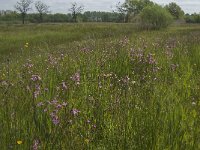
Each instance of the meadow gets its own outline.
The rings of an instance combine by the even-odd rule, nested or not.
[[[51,24],[29,25],[0,25],[0,150],[12,149],[21,150],[80,150],[84,149],[105,150],[172,150],[195,150],[200,149],[200,36],[200,25],[175,25],[159,31],[139,31],[134,24],[92,24]]]

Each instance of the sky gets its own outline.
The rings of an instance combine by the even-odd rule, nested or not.
[[[40,0],[50,6],[50,9],[52,13],[65,13],[69,12],[69,9],[71,5],[71,3],[75,2],[79,4],[84,6],[84,10],[87,11],[112,11],[114,10],[117,3],[120,2],[122,3],[126,0]],[[180,6],[181,6],[185,13],[192,13],[197,12],[195,13],[200,13],[200,0],[151,0],[161,5],[163,5],[167,4],[171,2],[175,2]],[[18,0],[0,0],[0,10],[12,10],[14,9],[13,5],[14,6]],[[35,1],[37,0],[33,0]]]

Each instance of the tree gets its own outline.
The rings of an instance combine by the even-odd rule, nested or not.
[[[152,6],[148,6],[143,9],[139,16],[140,16],[140,25],[139,23],[140,27],[141,27],[145,29],[156,29],[165,28],[172,23],[172,19],[173,21],[171,14],[164,8],[158,5],[154,5]]]
[[[78,14],[79,14],[84,10],[83,6],[78,6],[78,4],[76,3],[72,3],[72,7],[68,10],[71,12],[72,16],[73,22],[77,22],[77,18]]]
[[[179,19],[183,17],[184,15],[184,11],[182,10],[180,6],[173,2],[172,2],[167,5],[165,7],[175,19]]]
[[[18,3],[14,6],[16,10],[20,12],[21,13],[22,21],[23,25],[25,22],[25,18],[27,14],[27,12],[31,10],[31,9],[30,5],[34,2],[31,0],[19,0],[21,1],[17,2]]]
[[[36,1],[38,2],[35,2],[35,7],[39,14],[40,22],[43,22],[43,15],[48,13],[49,11],[49,6],[48,6],[44,3],[40,1]]]
[[[138,14],[147,6],[153,5],[154,3],[149,0],[125,0],[125,2],[124,3],[120,5],[120,2],[117,6],[118,11],[122,14],[124,14],[125,20],[124,18],[125,22],[128,22],[131,15],[135,17]]]
[[[200,12],[199,14],[195,13],[193,14],[189,15],[191,14],[186,14],[185,17],[185,21],[188,23],[200,23]]]

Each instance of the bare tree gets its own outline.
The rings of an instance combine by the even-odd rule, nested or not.
[[[27,14],[27,12],[31,10],[31,9],[30,5],[34,2],[31,0],[19,0],[21,1],[17,2],[18,3],[14,6],[16,10],[20,12],[21,13],[22,21],[23,25],[25,22],[25,18]]]
[[[72,18],[74,22],[77,22],[77,18],[78,14],[79,14],[84,10],[83,6],[78,6],[78,4],[76,3],[72,3],[72,7],[68,10],[72,13]]]
[[[43,15],[49,13],[49,6],[44,3],[40,1],[36,1],[35,3],[35,7],[39,14],[40,20],[40,22],[43,22]]]

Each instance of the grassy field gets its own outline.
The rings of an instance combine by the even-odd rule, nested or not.
[[[0,150],[12,149],[21,150],[36,149],[47,150],[80,150],[84,149],[105,150],[134,150],[165,150],[193,150],[200,149],[200,29],[200,25],[189,25],[173,26],[167,29],[159,31],[140,31],[132,24],[46,24],[41,25],[30,25],[22,26],[18,25],[0,26]]]

